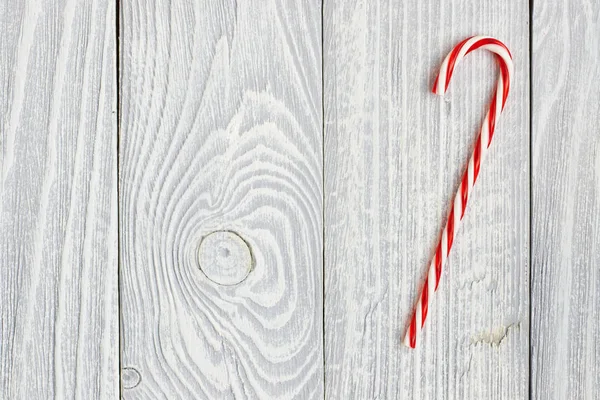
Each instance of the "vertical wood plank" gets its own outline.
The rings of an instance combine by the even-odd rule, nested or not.
[[[528,392],[528,345],[529,139],[529,38],[527,2],[467,1],[353,1],[325,1],[324,17],[325,201],[325,320],[326,398],[374,398],[440,399],[525,398]],[[510,96],[457,237],[426,325],[422,343],[413,351],[400,344],[451,202],[485,112],[498,71],[490,54],[474,52],[458,67],[448,95],[442,99],[430,93],[433,80],[443,58],[459,40],[475,34],[488,34],[503,40],[513,52],[516,68]]]
[[[119,393],[118,351],[117,250],[117,175],[115,1],[92,1],[64,0],[52,2],[34,1],[0,2],[0,171],[0,398],[5,399],[115,399]]]
[[[189,2],[135,1],[122,1],[122,97],[120,194],[123,354],[124,398],[278,399],[323,397],[322,288],[322,183],[321,14],[320,2],[193,1]]]
[[[555,1],[535,2],[533,17],[533,64],[532,68],[533,110],[533,238],[532,321],[532,394],[534,399],[600,399],[600,244],[600,91],[597,81],[600,71],[600,4],[596,1]]]

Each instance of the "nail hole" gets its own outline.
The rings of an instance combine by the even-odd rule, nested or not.
[[[140,384],[141,380],[141,376],[139,372],[135,368],[131,367],[123,367],[121,373],[121,377],[124,390],[125,389],[130,389],[134,388]]]
[[[230,251],[230,250],[225,247],[221,247],[219,250],[219,255],[224,258],[230,257],[229,256],[231,252]]]

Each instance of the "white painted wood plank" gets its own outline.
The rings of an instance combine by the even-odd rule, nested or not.
[[[325,320],[326,398],[337,399],[447,399],[525,398],[528,391],[528,342],[529,145],[529,42],[527,2],[470,1],[354,1],[326,1],[324,6],[325,210]],[[490,154],[484,163],[427,322],[422,344],[414,351],[400,344],[453,196],[485,112],[498,71],[490,54],[474,52],[458,68],[445,100],[430,93],[433,80],[443,58],[458,41],[473,34],[488,34],[503,40],[513,52],[517,71],[506,108],[500,119]]]
[[[122,89],[120,196],[123,352],[124,398],[266,399],[323,398],[322,271],[322,151],[321,2],[262,2],[240,1],[142,2],[122,1]],[[251,249],[251,272],[244,280],[247,259],[244,246]],[[199,260],[207,263],[201,271]]]
[[[600,91],[597,81],[600,71],[600,4],[596,1],[555,1],[535,2],[533,17],[533,162],[532,347],[532,399],[596,399],[600,398],[600,236]]]
[[[0,255],[0,399],[115,399],[119,394],[117,268],[117,168],[115,1],[89,1],[67,0],[50,2],[36,1],[0,1]]]

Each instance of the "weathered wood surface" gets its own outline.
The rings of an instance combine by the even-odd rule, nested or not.
[[[528,392],[529,244],[529,14],[527,2],[468,1],[442,2],[413,0],[409,1],[337,1],[324,2],[325,218],[325,360],[326,397],[333,399],[448,399],[525,398]],[[492,148],[484,163],[428,318],[422,344],[414,351],[400,344],[455,191],[472,148],[498,73],[491,55],[480,51],[468,56],[458,68],[445,100],[430,93],[433,80],[445,54],[461,39],[474,34],[488,34],[505,41],[513,53],[516,69],[508,104],[499,122]]]
[[[529,92],[529,11],[527,2],[346,1],[321,2],[121,2],[121,197],[117,200],[116,3],[104,1],[61,0],[56,2],[0,2],[0,399],[119,398],[119,348],[117,282],[118,206],[120,221],[123,363],[121,373],[123,398],[284,398],[372,399],[484,398],[600,399],[600,129],[600,91],[594,82],[600,73],[600,5],[591,0],[535,2],[533,17],[532,86]],[[476,51],[459,66],[445,100],[430,94],[433,78],[444,56],[458,40],[475,33],[490,34],[506,42],[515,56],[515,82],[453,248],[419,348],[413,352],[400,344],[434,248],[489,99],[496,74],[492,56]],[[529,130],[531,94],[533,132]]]
[[[275,399],[323,397],[322,262],[322,141],[321,2],[255,2],[247,1],[137,2],[122,1],[121,61],[120,210],[121,285],[124,383],[123,398]],[[198,255],[200,243],[215,231],[235,232],[252,250],[252,272],[239,284],[231,285],[232,274],[209,265],[201,271],[198,260],[214,260],[228,269],[244,250],[229,239],[213,242],[223,247]]]
[[[532,321],[531,343],[532,349],[532,394],[534,399],[600,399],[600,256],[600,87],[597,82],[600,71],[600,3],[593,1],[567,1],[535,2],[533,17],[533,63],[532,67],[533,119],[533,176]]]
[[[117,166],[115,1],[75,1],[41,1],[0,2],[0,282],[0,399],[116,399],[119,393],[117,267]]]

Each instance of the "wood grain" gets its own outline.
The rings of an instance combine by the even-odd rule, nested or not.
[[[121,43],[122,47],[121,80],[122,117],[120,139],[120,221],[123,366],[128,371],[123,398],[269,399],[318,398],[323,396],[322,281],[322,146],[321,11],[319,2],[261,2],[243,1],[139,2],[122,0]],[[250,246],[254,267],[241,284],[225,286],[213,282],[198,267],[198,249],[203,238],[215,231],[233,231]]]
[[[339,399],[473,399],[496,398],[519,399],[528,396],[528,352],[529,286],[528,282],[529,202],[529,42],[527,2],[467,1],[337,1],[324,2],[325,214],[325,318],[326,398]],[[422,343],[415,351],[400,345],[451,202],[485,112],[498,71],[490,54],[475,52],[458,67],[445,100],[431,94],[431,85],[444,56],[461,39],[476,34],[488,34],[503,40],[513,52],[516,68],[507,107],[499,122],[489,156],[484,163],[451,254],[426,325]]]
[[[67,0],[50,2],[36,1],[0,2],[0,170],[0,399],[115,399],[119,394],[117,271],[116,79],[115,18],[115,2],[102,0],[90,1]]]
[[[532,339],[532,399],[599,399],[600,393],[600,252],[600,91],[596,82],[600,72],[600,4],[596,1],[555,1],[535,2],[533,17],[533,158]]]

